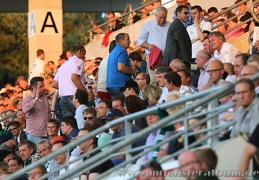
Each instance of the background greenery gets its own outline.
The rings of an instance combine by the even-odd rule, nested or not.
[[[6,83],[10,83],[14,84],[18,75],[24,75],[27,79],[28,73],[28,36],[27,31],[28,27],[27,20],[27,13],[0,13],[0,88],[4,87]],[[102,23],[107,19],[102,17],[102,13],[63,13],[63,50],[65,51],[72,48],[76,44],[87,44],[89,40],[89,34],[86,32],[93,27],[92,24],[94,22],[98,22]]]

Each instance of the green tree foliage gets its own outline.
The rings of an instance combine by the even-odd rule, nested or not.
[[[0,13],[0,87],[3,87],[7,83],[14,83],[15,77],[19,75],[27,73],[28,69],[28,46],[27,23],[27,13],[8,13],[10,14],[4,13]]]

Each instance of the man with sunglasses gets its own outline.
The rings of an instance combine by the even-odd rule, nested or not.
[[[165,50],[163,56],[163,64],[168,65],[169,67],[170,62],[174,59],[181,59],[189,62],[191,61],[192,53],[192,46],[190,38],[184,24],[188,19],[189,15],[189,11],[187,6],[178,6],[176,9],[176,13],[177,17],[171,24],[168,30],[166,41]]]

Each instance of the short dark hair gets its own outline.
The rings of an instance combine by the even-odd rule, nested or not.
[[[249,85],[249,88],[251,91],[255,90],[255,86],[252,80],[250,79],[244,78],[246,79],[240,79],[238,82],[237,80],[236,87],[238,84],[245,83]]]
[[[173,70],[168,66],[162,66],[156,69],[155,74],[165,73],[170,72]]]
[[[140,53],[136,51],[133,52],[132,51],[129,55],[129,58],[133,60],[134,62],[136,60],[141,62],[142,61],[142,57]]]
[[[247,62],[251,55],[251,54],[246,53],[242,53],[237,55],[236,54],[235,58],[241,57],[242,63],[242,65],[245,65],[243,66],[247,65]]]
[[[77,89],[75,95],[75,99],[77,99],[78,100],[80,104],[84,104],[87,105],[88,103],[88,93],[81,89]]]
[[[56,124],[54,125],[58,128],[60,128],[60,125],[58,120],[54,119],[50,119],[49,118],[48,123],[51,123]]]
[[[107,108],[112,109],[112,105],[111,101],[107,100],[102,100],[98,103],[100,104],[101,103],[105,103],[107,107]]]
[[[179,74],[175,72],[171,71],[171,72],[166,73],[164,77],[167,81],[169,84],[170,82],[173,83],[176,87],[180,87],[182,84],[181,78]]]
[[[30,85],[33,86],[37,86],[37,83],[40,82],[44,82],[44,78],[39,76],[37,76],[33,77],[30,81]]]
[[[185,69],[177,71],[178,72],[182,71],[182,73],[183,71],[187,79],[189,76],[190,78],[189,82],[191,82],[191,72],[188,70]]]
[[[177,7],[175,11],[176,15],[178,14],[176,13],[182,13],[180,12],[184,9],[188,9],[188,7],[186,6],[181,5]]]
[[[116,44],[115,40],[113,40],[110,42],[109,49],[109,53],[111,53],[111,51],[115,48]]]
[[[195,151],[195,152],[197,155],[200,161],[204,162],[207,166],[208,167],[208,171],[211,171],[216,168],[217,162],[218,162],[218,158],[215,152],[215,151],[210,148],[206,148],[204,149],[200,149]]]
[[[144,109],[144,104],[142,100],[138,97],[134,95],[130,95],[130,96],[125,97],[125,101],[127,112],[131,114],[132,113],[134,113],[140,111]]]
[[[201,6],[197,5],[194,6],[193,7],[192,5],[191,10],[197,9],[199,11],[197,12],[202,12],[202,10]]]
[[[124,106],[124,96],[120,95],[118,95],[112,98],[112,102],[115,101],[120,101],[122,106]]]
[[[228,19],[229,19],[235,16],[236,16],[236,14],[232,12],[229,12],[225,15],[227,20]],[[236,17],[231,20],[236,23],[238,22],[238,21],[237,17]]]
[[[8,160],[8,162],[12,160],[17,161],[15,162],[19,165],[22,165],[24,168],[24,163],[21,157],[16,156],[11,158]]]
[[[44,54],[44,50],[42,49],[38,49],[36,54],[38,58],[41,54]]]
[[[147,84],[150,84],[150,76],[146,73],[139,73],[142,74],[143,78],[146,80]]]
[[[77,53],[79,51],[83,51],[81,50],[85,51],[85,49],[83,45],[77,44],[79,45],[75,45],[73,48],[73,54]]]
[[[19,147],[23,146],[24,145],[28,146],[27,147],[27,148],[32,149],[35,151],[36,151],[36,144],[33,142],[29,140],[24,140],[20,142]]]
[[[216,7],[210,7],[207,12],[208,14],[212,12],[213,12],[217,13],[218,11]]]
[[[9,126],[13,126],[20,127],[21,125],[19,121],[11,121],[9,124]]]
[[[77,122],[75,118],[71,116],[67,116],[69,117],[63,117],[61,120],[61,122],[63,122],[71,126],[72,128],[77,129],[78,127]]]
[[[115,42],[118,44],[121,40],[125,40],[125,37],[127,33],[119,33],[115,38]]]

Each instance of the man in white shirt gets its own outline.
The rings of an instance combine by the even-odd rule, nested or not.
[[[148,22],[144,24],[140,33],[137,43],[137,45],[143,48],[145,48],[145,53],[147,54],[146,59],[146,60],[148,64],[148,71],[150,76],[151,82],[152,83],[156,82],[155,81],[154,76],[154,71],[149,69],[149,56],[153,46],[155,46],[162,50],[162,52],[164,52],[166,39],[167,35],[167,32],[170,25],[170,22],[166,21],[167,15],[167,9],[164,7],[157,7],[156,10],[155,15],[156,19]]]
[[[45,50],[39,49],[37,51],[37,56],[36,60],[32,63],[30,70],[30,79],[36,76],[40,76],[44,78],[44,73],[45,65],[44,61],[45,59],[45,55],[44,51]]]
[[[85,123],[83,113],[84,110],[88,108],[87,106],[88,100],[88,94],[84,91],[80,89],[77,89],[77,90],[73,98],[73,105],[76,107],[75,116],[74,116],[77,122],[78,128],[78,129],[82,129],[83,128]]]
[[[237,47],[232,44],[226,42],[226,40],[224,36],[221,32],[217,31],[212,31],[209,36],[209,40],[211,47],[214,51],[214,57],[219,58],[224,64],[224,62],[228,62],[233,64],[233,61],[238,52],[240,52],[240,51]]]
[[[195,59],[198,51],[203,49],[203,42],[210,32],[212,27],[212,24],[209,22],[204,22],[206,21],[202,20],[202,16],[201,11],[202,13],[202,9],[200,6],[196,5],[191,8],[191,12],[193,17],[194,23],[194,24],[187,27],[187,31],[190,37],[192,44],[192,59]]]

